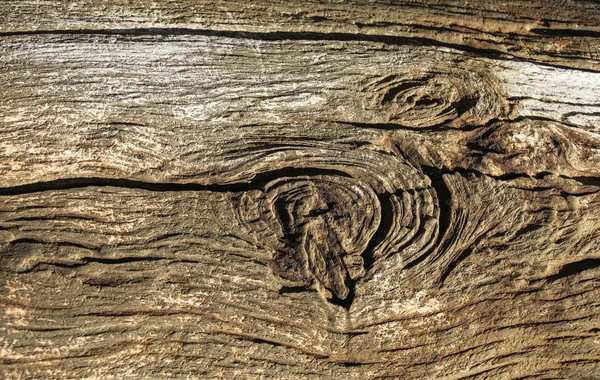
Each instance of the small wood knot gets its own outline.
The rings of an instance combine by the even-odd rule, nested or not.
[[[502,101],[491,85],[491,78],[486,72],[484,68],[470,72],[446,69],[435,70],[419,73],[397,73],[373,78],[362,88],[362,92],[367,95],[363,102],[363,107],[371,116],[373,122],[391,124],[409,128],[430,128],[440,126],[459,128],[466,124],[483,123],[488,119],[503,114],[507,111],[505,102]]]

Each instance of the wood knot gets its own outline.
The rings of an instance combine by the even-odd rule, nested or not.
[[[350,178],[324,175],[324,176],[285,178],[270,182],[265,189],[265,213],[272,215],[271,227],[278,239],[278,253],[273,262],[275,271],[280,275],[293,280],[314,278],[318,289],[325,293],[327,298],[335,297],[341,300],[347,299],[349,292],[348,282],[361,277],[364,273],[363,259],[361,255],[378,228],[381,214],[378,198],[371,188]]]
[[[410,128],[429,128],[439,126],[462,127],[466,124],[480,123],[505,112],[505,105],[501,102],[489,83],[491,79],[483,72],[449,71],[444,72],[431,71],[420,75],[408,74],[393,74],[377,77],[373,79],[363,86],[363,92],[368,95],[363,104],[365,110],[372,114],[373,122],[395,124]]]
[[[365,171],[357,165],[369,163],[357,161],[356,166],[350,165],[347,172],[322,169],[320,174],[303,175],[284,176],[268,181],[260,189],[244,192],[235,203],[240,221],[248,236],[260,247],[271,253],[271,259],[268,263],[274,273],[286,281],[286,286],[315,289],[331,302],[344,306],[349,306],[354,296],[354,288],[371,269],[375,270],[384,263],[386,258],[395,255],[407,264],[426,254],[437,239],[440,212],[435,190],[431,188],[429,179],[419,170],[403,162],[390,160],[385,166],[387,171],[379,172],[377,165],[370,166],[370,172]],[[387,190],[388,186],[393,186],[394,191]]]

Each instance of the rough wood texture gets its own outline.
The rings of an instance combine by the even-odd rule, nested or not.
[[[600,360],[600,5],[593,1],[530,2],[499,1],[311,2],[296,6],[278,2],[216,2],[74,1],[0,2],[0,230],[0,378],[206,378],[599,379]]]

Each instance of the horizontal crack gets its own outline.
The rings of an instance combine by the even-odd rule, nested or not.
[[[214,29],[186,28],[175,27],[171,28],[149,28],[83,29],[59,29],[12,31],[0,32],[0,37],[35,35],[98,35],[147,36],[183,36],[187,35],[198,36],[221,37],[237,39],[245,39],[271,41],[292,40],[335,41],[354,41],[379,42],[391,45],[429,45],[434,44],[446,46],[463,46],[458,44],[443,43],[430,38],[358,33],[336,32],[292,31],[283,31],[261,32]],[[485,49],[469,48],[477,51],[500,55],[505,53],[492,49]]]
[[[594,258],[587,258],[585,259],[565,264],[556,273],[552,275],[547,278],[549,282],[552,282],[563,278],[581,273],[585,271],[594,269],[600,267],[600,259]]]
[[[485,173],[475,169],[458,167],[449,168],[445,166],[441,168],[439,168],[428,166],[422,166],[422,170],[433,180],[440,177],[445,174],[451,175],[456,174],[461,174],[462,176],[469,175],[473,175],[477,177],[485,176],[497,180],[508,181],[520,178],[533,179],[543,179],[544,176],[550,174],[549,172],[541,172],[532,176],[528,174],[519,172],[502,174],[503,175],[493,175]]]
[[[163,183],[134,180],[120,178],[86,177],[59,179],[54,180],[0,188],[0,196],[17,195],[55,190],[64,190],[89,187],[118,187],[162,192],[177,191],[201,191],[224,192],[233,192],[260,189],[269,182],[275,179],[290,177],[328,175],[335,176],[350,177],[350,175],[340,170],[320,168],[296,168],[288,167],[257,174],[246,182],[241,182],[226,184],[177,183]]]
[[[478,177],[484,176],[501,181],[509,181],[522,178],[523,179],[543,180],[546,176],[555,174],[547,171],[542,171],[531,175],[526,173],[521,172],[507,173],[498,175],[494,175],[471,168],[455,167],[451,168],[445,167],[438,168],[427,166],[421,166],[422,168],[431,179],[436,178],[445,174],[454,175],[452,174],[471,175]],[[561,178],[575,181],[587,186],[600,186],[600,177],[586,176],[577,176],[557,175]],[[536,190],[548,190],[554,187],[542,187]],[[590,192],[595,194],[595,191]]]
[[[563,37],[585,37],[600,38],[600,31],[581,29],[547,29],[535,28],[528,31],[542,36]]]

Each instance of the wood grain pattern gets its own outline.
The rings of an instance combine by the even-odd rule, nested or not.
[[[598,64],[600,11],[597,2],[482,2],[434,1],[405,3],[316,1],[297,6],[281,3],[113,1],[24,1],[0,4],[0,166],[0,373],[2,378],[210,378],[595,379],[600,371],[600,72]]]

